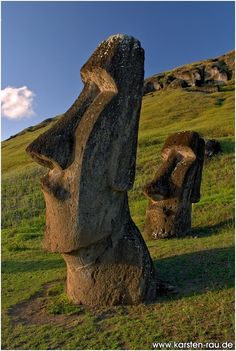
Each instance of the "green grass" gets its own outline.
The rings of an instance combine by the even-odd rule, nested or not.
[[[44,223],[44,203],[39,184],[39,178],[46,170],[39,167],[25,154],[24,150],[28,143],[50,126],[27,132],[3,143],[2,156],[3,162],[2,171],[2,348],[9,349],[151,349],[153,342],[179,341],[214,342],[234,341],[233,315],[234,284],[234,107],[234,92],[232,88],[215,93],[190,92],[183,90],[171,90],[158,92],[144,96],[140,123],[135,186],[129,194],[130,206],[133,219],[142,232],[145,219],[147,201],[142,192],[142,186],[151,179],[160,163],[160,151],[167,136],[171,133],[183,130],[196,130],[205,138],[216,138],[220,141],[223,152],[205,165],[201,190],[201,201],[193,206],[193,230],[190,236],[180,239],[152,241],[146,240],[159,277],[175,287],[176,292],[160,296],[156,302],[148,305],[129,306],[95,309],[72,305],[67,299],[64,290],[64,282],[66,275],[65,263],[59,254],[53,254],[43,251],[41,247]],[[55,281],[43,297],[43,310],[50,316],[63,316],[67,318],[77,316],[75,321],[64,325],[53,324],[26,324],[21,321],[15,322],[11,312],[15,305],[27,300],[43,289],[44,284]]]

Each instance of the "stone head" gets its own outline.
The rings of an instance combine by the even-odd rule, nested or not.
[[[112,234],[113,230],[122,226],[123,211],[127,210],[127,191],[131,189],[134,181],[138,126],[143,85],[144,67],[144,52],[138,40],[126,35],[115,35],[102,42],[81,70],[81,77],[84,84],[84,89],[74,103],[58,122],[54,126],[31,143],[26,150],[33,159],[50,170],[41,180],[42,188],[46,203],[46,224],[44,246],[48,251],[67,253],[92,244]]]
[[[161,154],[163,161],[152,181],[146,184],[144,188],[144,194],[150,199],[149,207],[147,212],[146,229],[148,236],[157,237],[168,237],[178,235],[180,233],[184,233],[191,228],[191,204],[200,200],[200,191],[202,171],[204,159],[204,153],[205,145],[204,141],[197,132],[187,131],[173,134],[168,137],[162,149]]]

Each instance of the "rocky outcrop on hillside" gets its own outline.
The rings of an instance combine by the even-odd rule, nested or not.
[[[234,50],[230,52],[217,58],[211,59],[206,60],[188,65],[181,66],[171,71],[166,72],[158,74],[148,78],[144,82],[144,95],[149,93],[167,88],[187,88],[196,87],[203,91],[210,92],[219,91],[219,85],[225,84],[230,80],[234,79],[235,71],[235,52]]]

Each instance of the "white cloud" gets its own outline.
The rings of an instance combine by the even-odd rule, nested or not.
[[[35,94],[25,86],[18,88],[8,86],[5,89],[1,90],[1,101],[2,115],[12,120],[17,120],[28,117],[32,116],[35,114],[33,110],[33,101]]]

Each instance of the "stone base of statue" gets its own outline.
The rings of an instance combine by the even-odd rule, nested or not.
[[[191,202],[186,203],[183,205],[180,201],[176,199],[174,203],[170,200],[166,199],[158,202],[159,203],[150,202],[146,212],[144,232],[147,237],[153,239],[163,238],[178,237],[184,236],[191,232],[191,218],[192,206]]]
[[[157,291],[154,268],[148,251],[142,237],[139,232],[134,223],[130,222],[124,227],[122,232],[118,235],[104,239],[88,248],[80,249],[75,252],[62,255],[67,265],[67,294],[70,300],[77,304],[82,304],[92,306],[101,305],[136,304],[149,301],[153,301],[156,297]]]

